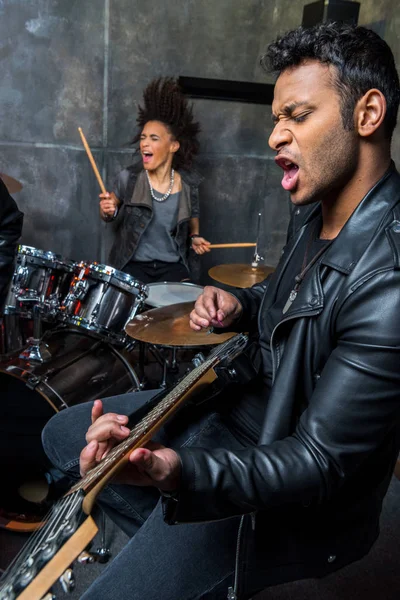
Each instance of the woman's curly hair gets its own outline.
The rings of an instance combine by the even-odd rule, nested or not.
[[[133,145],[139,142],[141,133],[146,123],[150,121],[159,121],[167,127],[175,139],[180,142],[180,147],[174,155],[172,167],[177,168],[190,169],[194,156],[198,153],[199,147],[198,135],[200,131],[200,124],[194,120],[192,107],[184,95],[177,81],[171,77],[161,77],[152,81],[145,89],[143,93],[143,106],[139,105],[137,123],[140,129],[132,141]]]

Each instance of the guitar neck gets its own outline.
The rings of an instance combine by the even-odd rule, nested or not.
[[[90,514],[97,495],[106,484],[128,461],[128,457],[131,451],[146,444],[163,425],[181,406],[187,399],[214,381],[217,376],[213,368],[228,357],[231,361],[233,356],[241,352],[247,341],[246,336],[239,334],[221,346],[203,362],[195,368],[144,417],[131,431],[128,437],[116,447],[112,449],[108,455],[70,490],[67,494],[82,490],[84,494],[83,509],[86,514]]]

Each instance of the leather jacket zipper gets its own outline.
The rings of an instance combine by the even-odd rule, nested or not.
[[[241,550],[242,534],[244,522],[246,515],[242,515],[240,522],[238,531],[236,547],[235,566],[234,583],[233,587],[228,588],[227,600],[238,600],[238,595],[239,569],[239,565]],[[255,511],[249,514],[252,524],[252,530],[255,531]]]

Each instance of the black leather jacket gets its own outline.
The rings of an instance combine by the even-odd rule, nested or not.
[[[254,529],[246,518],[242,530],[249,544],[242,546],[242,562],[250,578],[271,581],[271,572],[276,574],[276,584],[285,579],[323,575],[365,554],[377,538],[382,500],[387,490],[399,448],[400,389],[400,177],[393,164],[385,175],[364,198],[329,248],[315,264],[300,288],[297,298],[275,329],[270,340],[263,337],[263,320],[285,267],[303,236],[307,236],[320,214],[320,205],[295,210],[287,243],[278,266],[268,283],[235,292],[244,308],[241,330],[247,331],[253,319],[258,319],[261,356],[270,345],[273,359],[273,383],[258,446],[235,453],[225,449],[210,451],[197,448],[181,448],[182,480],[178,501],[165,501],[166,520],[171,523],[206,521],[253,513]]]
[[[111,265],[118,269],[123,269],[133,256],[142,235],[151,221],[153,213],[152,208],[152,201],[148,184],[141,163],[136,163],[119,173],[114,191],[116,195],[122,203],[116,219],[116,235],[109,259]],[[199,195],[198,188],[203,178],[195,171],[189,172],[181,170],[182,187],[176,227],[171,233],[175,240],[182,261],[191,272],[195,271],[197,278],[197,266],[195,253],[190,250],[189,224],[190,218],[199,217]]]
[[[7,290],[13,275],[16,250],[19,239],[21,235],[23,222],[23,213],[19,211],[15,202],[8,192],[7,188],[0,177],[0,311],[2,311],[4,302],[7,294]]]

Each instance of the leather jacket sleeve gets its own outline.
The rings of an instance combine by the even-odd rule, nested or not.
[[[311,504],[325,502],[350,485],[355,488],[367,479],[382,448],[393,445],[394,431],[400,417],[400,344],[400,271],[392,268],[377,272],[367,280],[358,283],[342,298],[338,297],[333,320],[335,345],[324,366],[307,405],[292,435],[264,446],[251,447],[235,453],[225,449],[210,451],[198,448],[184,448],[179,451],[182,464],[182,478],[178,501],[173,504],[166,503],[166,520],[170,522],[190,522],[214,520],[291,503]]]
[[[7,188],[0,178],[0,308],[2,308],[6,297],[7,289],[13,274],[16,249],[22,231],[23,217],[23,213],[19,211],[15,202],[8,192]]]

